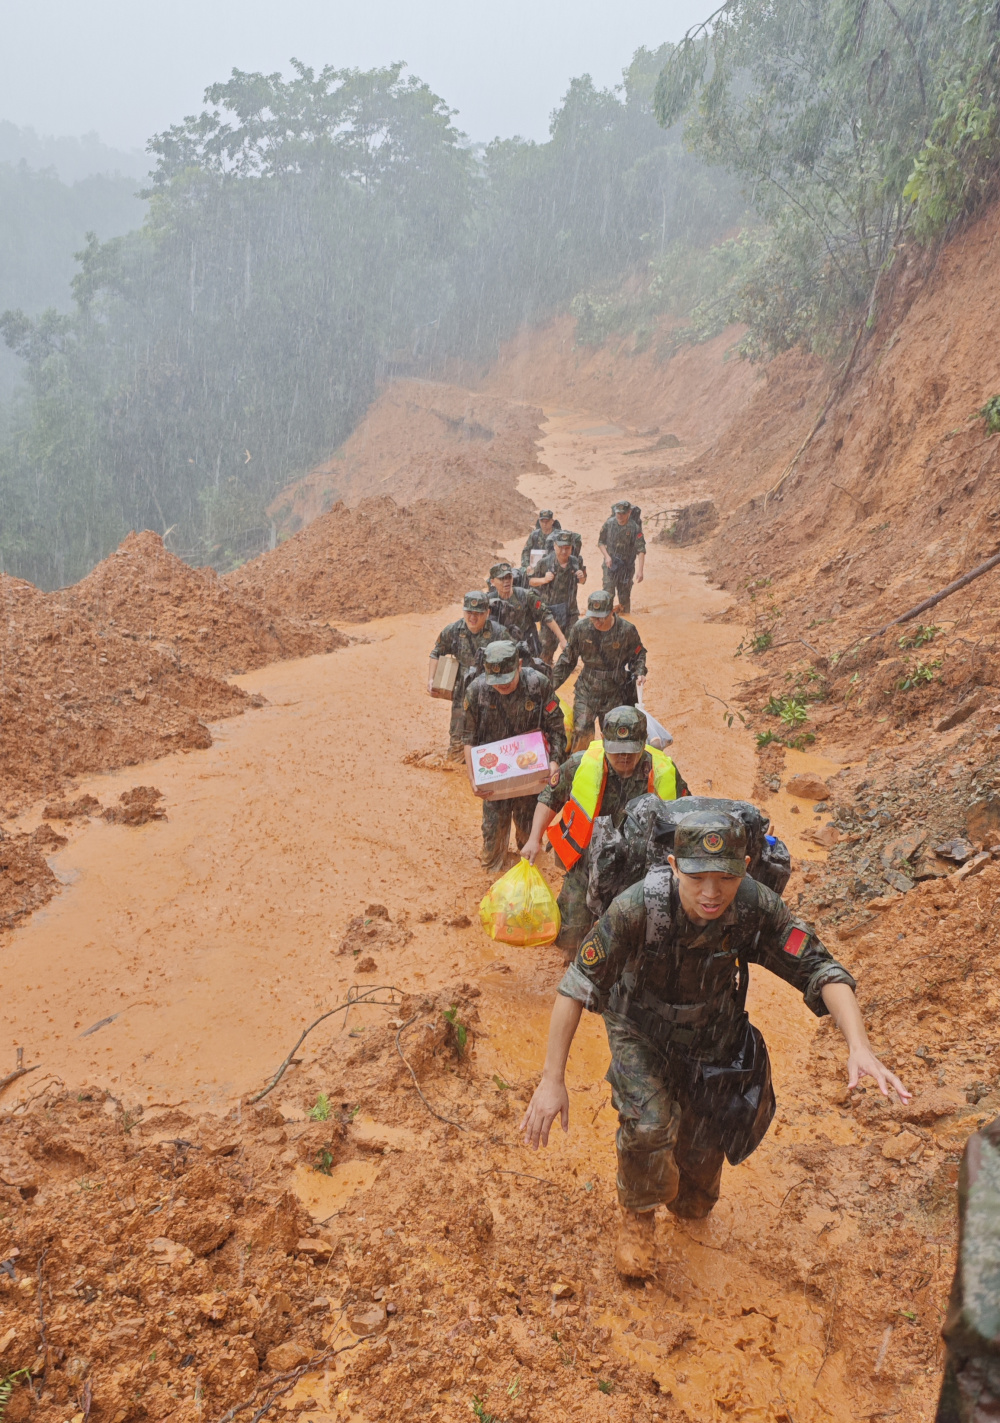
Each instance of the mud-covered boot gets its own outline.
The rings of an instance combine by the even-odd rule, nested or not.
[[[647,1279],[655,1273],[655,1217],[653,1210],[637,1213],[620,1207],[619,1233],[615,1249],[615,1267],[619,1274],[628,1278]]]

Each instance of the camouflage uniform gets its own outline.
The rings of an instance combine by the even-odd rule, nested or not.
[[[617,518],[613,516],[603,524],[598,542],[603,545],[612,561],[610,568],[602,563],[602,587],[613,596],[617,595],[619,604],[623,612],[630,611],[630,600],[635,571],[635,564],[638,554],[647,552],[641,524],[630,518],[624,526],[619,524]]]
[[[471,633],[464,620],[460,619],[446,626],[439,634],[431,654],[432,659],[448,655],[456,656],[460,664],[452,696],[452,708],[450,721],[448,759],[459,761],[463,760],[464,697],[466,685],[466,674],[475,666],[478,652],[492,642],[505,636],[503,628],[491,618],[487,618],[482,630],[476,634]]]
[[[707,1216],[718,1199],[723,1159],[737,1165],[759,1145],[772,1119],[775,1104],[766,1045],[743,1011],[747,962],[760,964],[802,992],[807,1005],[818,1017],[827,1013],[820,990],[829,983],[855,984],[852,978],[778,896],[746,875],[733,903],[718,920],[701,926],[689,920],[680,903],[676,877],[668,865],[660,865],[617,898],[584,940],[557,991],[603,1015],[613,1058],[607,1074],[620,1123],[617,1135],[619,1200],[624,1208],[643,1213],[664,1202],[677,1216]]]
[[[558,898],[561,915],[561,929],[555,945],[567,951],[576,951],[594,923],[594,916],[587,904],[587,897],[590,862],[589,846],[575,866],[566,872]],[[624,819],[626,806],[630,800],[647,793],[653,758],[645,751],[634,772],[627,779],[618,775],[610,763],[603,795],[594,816],[610,817],[615,829],[619,829]],[[538,797],[538,802],[560,813],[571,795],[573,778],[583,758],[583,751],[571,755],[561,766],[558,785],[545,787]],[[678,797],[691,794],[679,771],[676,776]]]
[[[537,564],[532,577],[540,578],[550,571],[554,573],[553,581],[534,590],[567,637],[570,630],[579,619],[577,596],[578,584],[576,574],[580,572],[587,573],[581,557],[571,554],[565,567],[559,564],[555,551],[546,554]],[[543,657],[550,662],[558,644],[547,626],[542,628],[541,641]]]
[[[553,519],[553,528],[547,536],[540,527],[540,520],[536,521],[536,525],[532,530],[522,550],[521,559],[521,569],[527,569],[529,565],[531,552],[536,550],[545,551],[548,546],[546,540],[551,537],[552,533],[560,531],[562,526],[558,520]]]
[[[1000,1117],[968,1139],[963,1155],[958,1182],[959,1222],[958,1258],[943,1333],[947,1348],[945,1371],[935,1423],[983,1423],[1000,1418]]]
[[[582,658],[583,666],[574,687],[574,750],[584,749],[593,738],[595,722],[616,706],[635,703],[634,677],[646,676],[646,652],[635,626],[617,615],[610,629],[603,633],[593,625],[593,614],[579,619],[568,634],[567,645],[554,665],[551,680],[556,690],[564,683]]]
[[[541,645],[536,624],[541,621],[550,631],[556,625],[554,617],[539,597],[537,589],[514,586],[508,599],[504,599],[497,594],[490,597],[490,612],[492,622],[506,630],[501,635],[525,644],[531,654],[537,657],[541,657]]]
[[[562,713],[548,678],[531,668],[522,665],[518,687],[505,696],[487,682],[485,672],[474,678],[467,686],[464,703],[465,719],[463,739],[465,745],[472,747],[537,730],[543,731],[548,743],[550,762],[560,763],[565,755],[566,737]],[[484,802],[482,813],[483,865],[491,875],[502,871],[509,843],[512,818],[519,849],[530,834],[537,795]]]

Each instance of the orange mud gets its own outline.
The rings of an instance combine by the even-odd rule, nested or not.
[[[951,1260],[948,1221],[922,1242],[910,1223],[869,1243],[868,1190],[891,1212],[926,1169],[883,1161],[870,1127],[847,1111],[837,1038],[781,983],[757,975],[749,1004],[770,1045],[779,1110],[772,1131],[748,1164],[724,1174],[722,1201],[708,1222],[660,1221],[661,1272],[645,1290],[624,1285],[610,1268],[615,1208],[613,1132],[601,1023],[587,1019],[570,1056],[571,1131],[537,1156],[520,1147],[515,1126],[538,1073],[561,956],[554,950],[516,951],[486,940],[479,927],[478,810],[463,777],[406,762],[445,743],[448,708],[423,695],[427,652],[451,608],[379,619],[337,657],[278,662],[238,679],[265,708],[214,727],[211,747],[78,782],[105,806],[138,781],[155,779],[168,818],[132,829],[96,820],[64,826],[70,842],[49,858],[65,889],[4,941],[3,1041],[40,1070],[6,1088],[0,1160],[0,1243],[22,1284],[0,1273],[0,1366],[34,1368],[41,1401],[19,1386],[7,1417],[61,1423],[77,1408],[98,1423],[169,1417],[184,1423],[271,1400],[309,1420],[466,1419],[474,1395],[500,1423],[569,1418],[709,1423],[738,1416],[793,1423],[885,1416],[930,1419],[938,1365],[934,1336]],[[695,792],[748,796],[754,777],[753,741],[729,714],[742,670],[732,625],[714,620],[731,598],[709,587],[698,553],[653,543],[632,614],[651,652],[647,704],[675,732],[674,756]],[[590,588],[600,583],[595,539],[635,438],[597,414],[559,410],[545,424],[541,469],[524,477],[521,490],[584,533]],[[357,1006],[317,1027],[272,1095],[251,1106],[304,1027],[359,985],[398,987],[395,1006]],[[896,1257],[938,1250],[928,1278],[903,1280]],[[799,849],[787,796],[773,805],[778,829]],[[456,1126],[429,1116],[395,1047],[399,1040],[432,1108]],[[464,1054],[442,1012],[451,1003],[471,1035]],[[49,1289],[44,1339],[38,1321],[36,1277]],[[307,1116],[321,1092],[330,1099],[327,1118]]]

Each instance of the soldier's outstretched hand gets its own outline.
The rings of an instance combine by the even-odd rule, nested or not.
[[[882,1064],[869,1046],[855,1048],[849,1053],[848,1062],[849,1080],[848,1085],[849,1089],[855,1088],[863,1077],[873,1077],[882,1095],[888,1097],[890,1086],[902,1103],[911,1101],[912,1094],[903,1084],[899,1078]]]
[[[547,1146],[551,1127],[556,1117],[560,1118],[563,1131],[568,1131],[569,1115],[569,1100],[565,1082],[549,1082],[543,1077],[533,1095],[519,1128],[523,1134],[524,1144],[537,1149],[539,1145]]]

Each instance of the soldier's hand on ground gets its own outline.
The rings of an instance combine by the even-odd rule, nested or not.
[[[911,1100],[912,1095],[897,1077],[883,1065],[869,1047],[856,1049],[848,1056],[849,1089],[856,1087],[861,1079],[867,1076],[875,1080],[882,1094],[888,1098],[890,1087],[894,1090],[899,1100],[904,1103]]]
[[[537,856],[541,850],[541,846],[540,839],[531,835],[521,848],[520,852],[521,858],[525,859],[533,866]]]
[[[564,1133],[568,1131],[569,1113],[569,1097],[564,1081],[550,1082],[543,1078],[534,1093],[519,1128],[523,1133],[524,1144],[537,1149],[540,1144],[547,1147],[550,1129],[555,1119],[559,1116]]]

